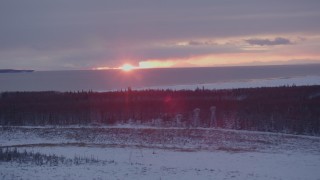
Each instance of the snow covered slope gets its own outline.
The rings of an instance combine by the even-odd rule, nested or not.
[[[88,163],[78,165],[40,166],[15,162],[0,162],[0,179],[123,179],[241,179],[257,179],[261,180],[278,179],[299,180],[297,179],[315,180],[320,178],[320,137],[314,137],[281,134],[217,129],[205,129],[201,128],[191,129],[174,128],[122,127],[68,127],[56,128],[50,127],[46,128],[20,127],[1,127],[0,132],[0,143],[2,147],[17,147],[20,152],[26,150],[46,154],[53,154],[70,158],[77,156],[86,157],[93,157],[111,163],[101,164]]]

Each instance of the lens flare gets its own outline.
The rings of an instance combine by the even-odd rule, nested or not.
[[[121,66],[120,69],[127,72],[130,71],[131,71],[136,68],[137,67],[135,67],[130,64],[125,64]]]

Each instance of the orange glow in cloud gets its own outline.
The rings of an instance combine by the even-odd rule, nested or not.
[[[175,65],[176,64],[172,61],[168,61],[154,60],[150,60],[148,61],[140,61],[139,64],[139,68],[160,68],[171,67]]]
[[[117,68],[101,67],[93,68],[96,70],[119,69],[128,72],[137,69],[160,68],[166,68],[189,67],[202,67],[223,66],[246,65],[259,65],[259,63],[264,64],[284,64],[288,63],[292,60],[297,60],[296,62],[300,61],[302,64],[304,60],[320,59],[320,55],[314,55],[299,53],[294,54],[294,52],[289,53],[285,52],[276,54],[272,54],[272,52],[268,53],[245,53],[223,54],[212,54],[208,55],[196,56],[185,58],[174,59],[176,58],[168,59],[155,59],[140,61],[137,67],[127,63]]]
[[[132,65],[128,63],[124,64],[119,67],[100,67],[94,68],[95,70],[118,69],[128,72],[137,69],[158,68],[195,67],[229,66],[248,65],[263,65],[299,63],[303,63],[309,61],[320,62],[320,53],[313,48],[308,49],[306,50],[302,48],[302,45],[298,44],[292,44],[289,46],[282,46],[262,47],[263,49],[262,51],[259,45],[256,49],[256,47],[247,46],[242,46],[243,52],[209,54],[192,56],[188,57],[178,58],[156,59],[148,59],[140,61],[137,66]],[[313,47],[315,42],[311,41],[311,45],[306,45]],[[133,63],[133,60],[129,61]]]
[[[139,62],[139,66],[134,66],[128,63],[124,64],[118,68],[114,68],[116,69],[120,69],[127,72],[136,69],[141,69],[156,68],[160,68],[171,67],[175,65],[175,63],[171,61],[164,61],[158,60],[160,61],[149,60],[151,61],[141,61]]]
[[[139,57],[121,57],[121,59],[126,60],[128,63],[114,67],[100,67],[94,68],[95,70],[118,69],[125,71],[131,71],[135,69],[160,68],[195,67],[226,66],[251,65],[266,65],[279,64],[302,63],[305,61],[316,61],[320,62],[320,54],[318,50],[320,39],[320,35],[303,35],[302,39],[299,34],[277,34],[275,35],[244,36],[216,39],[195,39],[195,44],[192,44],[191,41],[182,40],[174,43],[160,43],[160,48],[166,47],[168,48],[178,46],[181,48],[185,48],[182,46],[190,46],[190,50],[204,47],[211,48],[222,47],[222,52],[210,54],[196,54],[191,56],[169,57],[165,59],[160,59],[154,58],[137,61]],[[259,39],[273,41],[279,37],[281,37],[289,40],[290,44],[269,45],[259,45],[251,44],[246,42],[247,39]],[[228,51],[224,52],[224,48],[236,49],[232,52]],[[132,65],[128,62],[134,62],[138,65]]]
[[[105,70],[112,69],[114,68],[106,67],[95,67],[97,68],[93,68],[93,70]]]
[[[222,66],[227,66],[242,65],[240,64],[247,65],[256,65],[256,63],[279,64],[283,63],[284,64],[288,63],[291,60],[295,60],[311,59],[320,58],[319,56],[316,56],[304,54],[294,54],[290,55],[286,54],[282,54],[262,53],[235,53],[231,54],[214,54],[198,56],[188,57],[190,58],[177,59],[155,60],[148,60],[139,62],[139,68],[159,68],[182,67],[199,67]]]

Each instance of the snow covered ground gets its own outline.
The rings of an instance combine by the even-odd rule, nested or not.
[[[12,162],[0,162],[0,179],[134,179],[246,179],[250,180],[257,179],[261,180],[280,179],[296,180],[300,179],[313,180],[320,179],[320,137],[303,136],[231,130],[196,128],[198,129],[129,127],[64,127],[60,128],[46,127],[39,128],[27,127],[0,127],[0,141],[1,147],[17,147],[19,151],[38,152],[45,154],[53,154],[70,158],[77,156],[86,157],[93,157],[100,160],[104,160],[109,163],[92,163],[76,165],[65,165],[53,166],[45,165],[41,166]]]
[[[105,148],[83,147],[45,147],[41,148],[31,148],[33,151],[45,153],[53,153],[58,155],[62,155],[73,158],[74,154],[88,156],[94,155],[96,157],[103,160],[107,160],[112,163],[102,165],[98,164],[90,164],[66,166],[38,166],[22,165],[14,163],[1,163],[0,177],[6,179],[6,177],[17,179],[115,179],[143,179],[147,180],[154,179],[179,179],[183,180],[204,179],[261,179],[265,180],[276,179],[286,179],[290,180],[307,179],[319,179],[320,175],[319,168],[320,157],[315,155],[300,153],[285,153],[283,154],[251,152],[233,153],[221,151],[213,152],[200,151],[194,152],[187,152],[173,151],[161,149],[135,148]]]

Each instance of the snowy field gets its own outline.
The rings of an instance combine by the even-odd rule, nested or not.
[[[28,163],[10,162],[0,162],[0,179],[134,179],[234,179],[256,179],[260,180],[281,179],[296,180],[300,179],[313,180],[320,179],[320,137],[302,136],[260,132],[201,128],[192,129],[172,128],[159,128],[120,126],[114,127],[30,127],[0,127],[0,142],[2,149],[16,147],[20,152],[24,151],[45,154],[53,154],[71,159],[75,157],[84,157],[98,159],[100,162],[77,164],[44,165],[40,166]]]

